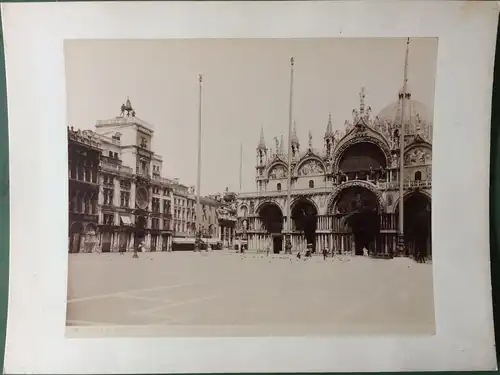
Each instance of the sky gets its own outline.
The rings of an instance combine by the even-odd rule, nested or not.
[[[256,150],[262,125],[267,146],[274,146],[273,137],[282,135],[287,141],[290,91],[290,57],[294,56],[293,115],[302,149],[307,147],[309,130],[313,138],[313,147],[322,149],[324,134],[330,112],[334,129],[342,129],[345,121],[352,118],[352,110],[359,107],[359,93],[362,86],[366,91],[365,105],[371,106],[374,115],[397,100],[397,95],[403,84],[406,38],[378,38],[362,39],[340,38],[336,39],[236,39],[104,40],[74,40],[65,42],[66,81],[68,125],[81,129],[94,129],[96,122],[120,116],[120,106],[129,97],[137,117],[155,126],[151,149],[163,156],[163,173],[164,177],[177,178],[187,186],[196,184],[199,87],[198,74],[203,76],[201,191],[203,195],[222,191],[227,187],[232,191],[239,192],[240,145],[242,149],[242,191],[255,191]],[[435,76],[438,42],[433,38],[411,38],[408,65],[408,86],[414,99],[426,105],[431,116],[433,112]]]

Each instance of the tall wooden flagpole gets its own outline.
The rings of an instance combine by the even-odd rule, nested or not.
[[[242,141],[240,144],[240,157],[239,174],[239,191],[241,194],[242,186],[242,147]]]
[[[407,98],[407,73],[408,65],[409,43],[411,39],[407,38],[404,71],[404,80],[403,84],[402,93],[401,104],[402,102],[401,114],[400,145],[400,155],[399,159],[400,163],[399,168],[399,238],[399,250],[400,254],[404,252],[405,243],[404,236],[404,147],[404,137],[405,131],[406,109],[405,102]]]
[[[289,109],[289,116],[288,139],[288,146],[287,150],[288,158],[287,185],[287,207],[286,211],[287,215],[286,225],[287,223],[286,230],[285,253],[291,254],[292,245],[291,242],[291,183],[291,176],[292,168],[291,170],[292,158],[292,146],[291,142],[292,138],[293,112],[293,93],[294,71],[294,59],[295,58],[291,57],[290,62],[290,86]]]
[[[199,98],[198,121],[198,150],[197,169],[197,173],[196,212],[195,245],[195,250],[199,248],[199,240],[201,240],[201,219],[200,200],[201,178],[201,156],[202,134],[202,87],[203,79],[201,74],[199,74]]]

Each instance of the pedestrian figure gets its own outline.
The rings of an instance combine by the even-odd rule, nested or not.
[[[324,260],[326,260],[328,253],[328,249],[325,247],[323,250],[323,256]]]
[[[297,254],[297,258],[300,259],[301,259],[301,255],[300,250]]]
[[[268,245],[266,249],[267,256],[269,256],[270,248]]]
[[[142,242],[137,246],[138,247],[134,249],[134,253],[133,258],[139,258],[138,253],[138,252],[142,252],[143,250],[143,242]]]

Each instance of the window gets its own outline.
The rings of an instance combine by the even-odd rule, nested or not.
[[[108,175],[104,175],[103,180],[103,184],[108,186],[112,186],[114,181],[114,180],[113,176]]]
[[[118,159],[118,153],[115,152],[114,154],[114,158],[117,159]]]
[[[112,214],[104,214],[103,217],[103,224],[106,225],[113,225],[114,223],[114,215]]]
[[[164,212],[162,213],[166,214],[169,214],[170,212],[170,202],[168,200],[164,200],[163,206],[164,208]]]
[[[314,182],[315,181],[311,180],[309,182],[309,188],[314,188]]]
[[[421,171],[416,171],[414,177],[415,181],[420,181],[422,179],[422,175]]]
[[[113,152],[111,151],[109,151],[109,158],[113,158]]]
[[[159,219],[155,218],[152,218],[152,228],[155,229],[159,229]]]
[[[120,196],[121,204],[120,202],[121,207],[129,207],[130,197],[130,193],[128,192],[123,192],[123,190],[120,194]]]
[[[152,211],[155,213],[160,213],[160,199],[156,198],[153,198],[152,201]]]
[[[278,183],[277,186],[277,190],[280,191],[281,191],[281,183]]]
[[[113,203],[113,190],[111,189],[104,189],[103,193],[104,197],[104,205],[112,205]]]
[[[130,181],[125,180],[121,180],[120,183],[120,188],[123,190],[130,190],[131,186],[131,185]]]

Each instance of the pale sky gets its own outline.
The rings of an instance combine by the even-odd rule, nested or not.
[[[196,182],[198,110],[198,73],[203,74],[203,116],[201,194],[206,194],[223,191],[227,185],[231,191],[239,191],[239,167],[240,143],[243,143],[243,168],[242,191],[255,191],[255,177],[256,149],[262,124],[268,148],[274,145],[272,138],[283,134],[286,142],[288,129],[290,74],[289,60],[292,55],[295,60],[293,112],[302,149],[307,147],[309,130],[313,136],[313,147],[322,148],[328,116],[331,111],[334,129],[342,129],[345,119],[351,119],[352,108],[359,108],[359,91],[363,85],[366,89],[366,105],[371,106],[374,115],[397,99],[397,94],[403,82],[406,39],[400,38],[344,39],[222,39],[128,41],[67,41],[65,46],[68,101],[68,125],[83,129],[93,129],[97,120],[109,119],[119,115],[121,105],[129,97],[138,117],[155,126],[152,149],[163,157],[163,176],[172,178],[178,177],[182,183],[193,186]],[[435,75],[438,39],[416,38],[410,41],[408,83],[413,99],[420,101],[433,111]]]

